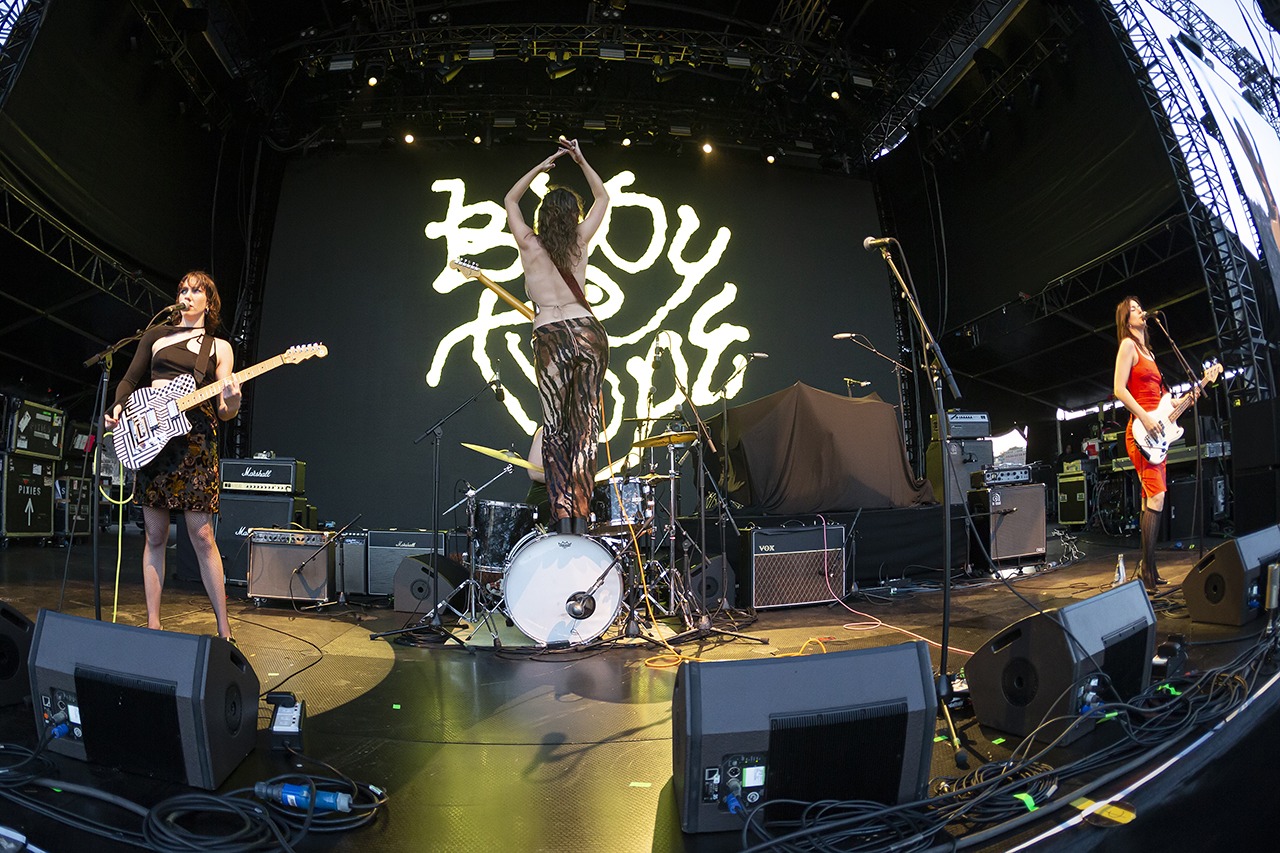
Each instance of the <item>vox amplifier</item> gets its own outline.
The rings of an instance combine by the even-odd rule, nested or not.
[[[741,583],[741,600],[748,607],[759,609],[832,601],[842,597],[848,588],[845,555],[845,527],[840,525],[755,528],[745,532],[741,541],[746,552],[741,564],[746,567]]]

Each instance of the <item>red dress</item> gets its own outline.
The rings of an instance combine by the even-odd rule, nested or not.
[[[1145,411],[1153,411],[1159,404],[1164,392],[1164,387],[1159,369],[1155,362],[1140,352],[1138,361],[1131,369],[1126,388]],[[1131,415],[1126,431],[1126,446],[1128,454],[1142,483],[1144,496],[1149,498],[1166,490],[1166,463],[1152,464],[1140,453],[1133,435],[1133,416]]]

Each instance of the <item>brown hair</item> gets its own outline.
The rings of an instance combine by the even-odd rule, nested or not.
[[[1142,302],[1135,296],[1127,296],[1116,306],[1116,327],[1118,343],[1122,343],[1127,338],[1131,338],[1139,345],[1149,350],[1149,331],[1144,327],[1141,339],[1129,329],[1130,306],[1132,302],[1136,302],[1141,309]]]
[[[541,244],[557,267],[570,273],[581,259],[582,248],[579,244],[577,226],[583,215],[583,203],[581,197],[573,190],[563,187],[556,187],[549,190],[541,201],[535,214],[535,231]]]
[[[193,270],[184,275],[179,282],[179,289],[183,282],[189,282],[192,286],[197,286],[205,293],[207,302],[205,325],[206,329],[213,330],[217,328],[220,320],[221,301],[216,284],[209,274],[200,270]]]

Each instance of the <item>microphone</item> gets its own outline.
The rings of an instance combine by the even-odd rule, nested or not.
[[[848,384],[863,387],[870,385],[871,383],[870,381],[860,380],[844,377],[843,380]]]
[[[653,358],[651,364],[654,369],[658,368],[661,364],[664,355],[666,350],[661,346],[656,346],[654,352]]]
[[[864,239],[863,246],[865,250],[870,251],[878,249],[888,248],[893,241],[893,238],[884,237],[880,238],[868,237]]]
[[[586,591],[574,592],[566,601],[566,612],[574,619],[582,620],[590,617],[594,612],[596,605],[594,597]]]
[[[496,399],[501,402],[505,400],[505,393],[500,378],[500,363],[495,366],[495,375],[490,384],[493,389]]]
[[[857,333],[849,333],[839,333],[832,335],[832,340],[853,340],[857,335]]]
[[[745,354],[748,359],[766,359],[770,356],[766,353],[760,352],[750,352]]]
[[[995,514],[1000,515],[1006,515],[1011,514],[1017,511],[1018,507],[1014,507],[1010,508],[1006,508],[999,510],[997,510]]]

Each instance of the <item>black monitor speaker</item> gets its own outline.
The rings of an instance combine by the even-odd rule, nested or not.
[[[782,658],[687,662],[677,671],[673,700],[673,782],[683,830],[690,833],[737,829],[743,824],[724,804],[732,790],[746,807],[777,801],[765,811],[768,822],[785,824],[799,817],[782,800],[862,799],[894,804],[924,797],[929,780],[937,701],[927,645],[920,641],[886,647]]]
[[[30,679],[37,730],[43,732],[56,712],[66,711],[73,726],[66,736],[49,742],[50,750],[73,758],[206,789],[217,788],[253,748],[256,739],[259,680],[239,648],[219,638],[120,625],[42,610],[37,619],[30,657]]]
[[[1241,626],[1257,617],[1263,609],[1263,584],[1266,566],[1280,558],[1280,525],[1273,525],[1222,543],[1199,559],[1184,579],[1182,587],[1189,615],[1194,622]]]
[[[1088,713],[1100,703],[1129,700],[1149,685],[1155,645],[1155,616],[1142,584],[1134,580],[1081,601],[1021,619],[994,635],[965,663],[964,672],[977,719],[982,725],[1022,737],[1034,733],[1036,740],[1047,741],[1061,736],[1063,746],[1092,731],[1096,718]],[[1042,727],[1041,722],[1056,718],[1054,722]]]
[[[17,704],[30,694],[30,683],[28,673],[28,659],[32,641],[33,625],[26,616],[6,602],[0,601],[0,706]]]

